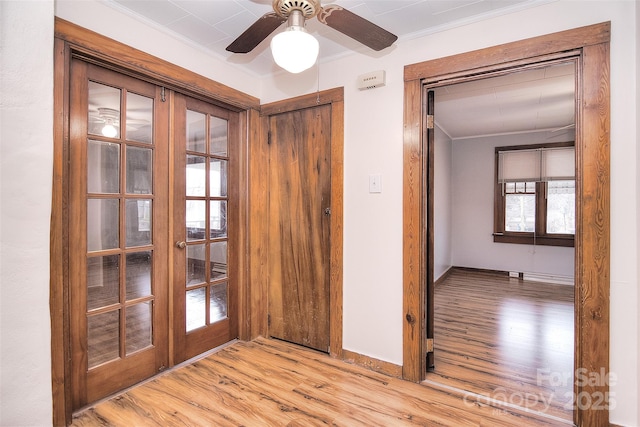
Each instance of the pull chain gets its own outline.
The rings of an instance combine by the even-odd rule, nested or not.
[[[317,78],[317,104],[320,104],[320,97],[319,93],[320,89],[320,85],[319,78],[320,78],[319,71],[319,61],[317,58],[316,62]]]

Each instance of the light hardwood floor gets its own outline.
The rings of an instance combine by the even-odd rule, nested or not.
[[[574,329],[574,290],[573,286],[526,281],[492,273],[453,269],[443,282],[438,284],[435,289],[435,371],[427,375],[427,383],[434,382],[478,394],[477,400],[494,399],[566,420],[572,420]]]
[[[75,415],[72,426],[317,426],[321,425],[352,426],[544,426],[568,425],[513,409],[472,401],[457,393],[397,379],[334,359],[324,354],[280,341],[261,338],[251,342],[236,342],[194,363],[168,372]]]

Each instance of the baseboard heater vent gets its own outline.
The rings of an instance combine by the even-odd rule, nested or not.
[[[574,286],[574,277],[570,276],[554,275],[550,274],[534,273],[528,273],[524,272],[523,275],[523,280],[526,280],[542,282],[557,284]]]

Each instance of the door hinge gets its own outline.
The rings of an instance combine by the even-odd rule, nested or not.
[[[267,324],[269,328],[271,325],[271,316],[269,313],[267,316]]]
[[[426,125],[427,129],[434,129],[434,116],[432,115],[427,115],[427,123]]]
[[[161,87],[161,100],[162,102],[166,102],[166,100],[165,87]]]
[[[269,146],[271,143],[272,134],[271,131],[268,131],[268,135],[267,142]]]
[[[434,349],[434,339],[427,339],[426,342],[426,352],[429,353],[433,353]]]

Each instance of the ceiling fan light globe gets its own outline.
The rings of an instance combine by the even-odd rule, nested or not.
[[[271,48],[273,57],[276,64],[291,73],[299,73],[313,66],[316,62],[319,50],[319,42],[302,27],[289,27],[284,31],[276,35],[271,42]]]
[[[108,124],[104,125],[101,132],[103,136],[111,138],[116,137],[116,136],[118,132],[116,128],[113,124]]]

